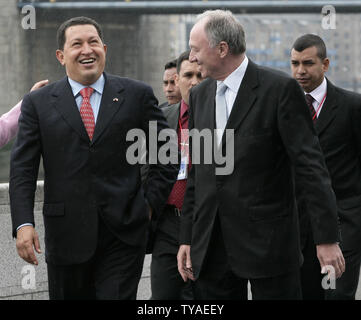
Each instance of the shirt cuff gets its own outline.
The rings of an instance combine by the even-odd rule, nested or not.
[[[17,227],[16,231],[17,231],[21,228],[25,226],[33,226],[33,224],[31,223],[23,223],[25,224],[21,224],[21,225]]]

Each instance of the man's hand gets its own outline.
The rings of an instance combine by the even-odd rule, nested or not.
[[[335,274],[336,278],[340,278],[342,274],[345,270],[345,261],[341,251],[338,245],[339,244],[333,243],[335,244],[321,244],[316,246],[317,250],[317,256],[319,260],[321,267],[321,273],[326,273],[326,266],[332,266],[335,270]]]
[[[30,92],[40,88],[48,84],[49,80],[41,80],[43,81],[36,82],[30,90]]]
[[[19,256],[27,262],[38,266],[38,261],[35,255],[33,248],[34,247],[37,253],[41,253],[39,240],[38,235],[33,226],[22,226],[17,232],[16,246]]]
[[[178,266],[178,270],[184,282],[185,282],[189,279],[194,281],[195,279],[193,273],[191,260],[190,253],[190,245],[181,245],[178,252],[177,257]]]

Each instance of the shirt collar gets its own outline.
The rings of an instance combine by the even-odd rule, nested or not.
[[[85,86],[82,84],[74,80],[72,80],[69,76],[68,79],[69,83],[71,87],[74,97],[75,97],[81,92],[79,91],[86,87],[90,87],[92,88],[100,94],[102,95],[104,87],[105,81],[104,75],[102,73],[101,75],[96,82],[89,86]]]
[[[321,84],[311,92],[309,93],[313,98],[315,100],[320,104],[321,103],[323,99],[326,94],[327,90],[327,82],[325,76]],[[306,92],[305,93],[306,95]]]
[[[249,62],[247,57],[246,55],[244,59],[237,69],[234,70],[223,82],[229,89],[235,93],[239,92],[238,91],[246,71]],[[217,81],[217,86],[219,85],[218,84],[222,81]]]

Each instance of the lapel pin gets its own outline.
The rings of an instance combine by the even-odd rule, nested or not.
[[[113,98],[113,102],[118,102],[118,98]]]

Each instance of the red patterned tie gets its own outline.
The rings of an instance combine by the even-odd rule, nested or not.
[[[170,195],[167,203],[173,205],[179,209],[182,209],[183,203],[184,198],[186,189],[187,179],[182,179],[184,180],[177,180],[174,185]],[[182,129],[188,129],[188,107],[184,102],[182,99],[182,106],[181,110],[180,121]],[[179,127],[178,129],[178,144],[180,149],[182,141],[181,136],[181,132]],[[191,164],[189,158],[189,162],[188,171],[189,169]],[[186,142],[188,141],[183,141]]]
[[[95,122],[94,117],[93,110],[90,103],[90,97],[93,93],[94,89],[90,87],[86,87],[81,90],[80,93],[83,98],[82,103],[80,109],[80,114],[84,124],[86,130],[90,139],[91,140],[92,140],[95,126]]]
[[[313,103],[314,99],[310,94],[306,94],[305,96],[307,104],[309,108],[311,115],[311,117],[314,123],[315,123],[317,119],[316,112],[313,106]]]

